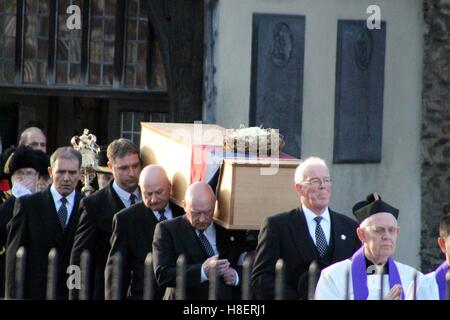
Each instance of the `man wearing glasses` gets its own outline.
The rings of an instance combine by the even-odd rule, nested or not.
[[[275,264],[279,258],[284,259],[285,271],[285,281],[283,299],[307,299],[308,270],[312,261],[318,261],[319,270],[338,261],[348,258],[361,246],[356,234],[357,223],[348,217],[330,210],[328,206],[330,202],[332,190],[332,181],[325,161],[316,157],[311,157],[304,160],[295,171],[295,187],[300,203],[299,207],[287,212],[277,214],[269,217],[263,222],[259,236],[252,278],[252,287],[256,299],[274,299]]]
[[[409,286],[413,279],[416,269],[393,260],[392,256],[395,251],[397,238],[400,231],[397,222],[399,210],[381,200],[376,192],[367,196],[366,200],[354,204],[353,211],[360,225],[357,230],[357,234],[363,245],[351,258],[337,263],[323,270],[316,288],[316,299],[327,300],[342,300],[346,299],[357,300],[371,300],[375,299],[392,300],[405,300],[404,290]],[[421,278],[423,274],[419,273],[417,277]]]

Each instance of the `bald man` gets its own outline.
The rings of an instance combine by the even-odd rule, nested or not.
[[[152,251],[152,240],[155,227],[160,221],[171,220],[172,218],[181,216],[185,213],[183,209],[170,201],[171,189],[171,184],[166,173],[163,168],[157,165],[149,165],[144,168],[141,173],[139,179],[139,184],[143,201],[122,210],[113,216],[113,231],[111,239],[111,250],[108,257],[105,272],[105,298],[109,299],[113,298],[112,286],[112,275],[113,257],[120,252],[122,256],[122,263],[123,271],[120,298],[125,299],[141,300],[143,297],[144,275],[144,265],[147,254]],[[161,300],[164,294],[165,288],[154,288],[154,294],[153,299],[157,300]]]
[[[22,132],[19,141],[19,145],[22,145],[29,146],[34,149],[43,151],[45,154],[47,151],[47,139],[42,130],[36,127],[29,127]]]
[[[237,297],[239,290],[238,286],[240,281],[236,268],[237,261],[242,250],[242,241],[228,230],[213,222],[213,216],[216,202],[216,198],[212,189],[208,184],[201,182],[195,182],[187,189],[185,199],[185,207],[186,215],[157,225],[155,230],[153,242],[153,259],[155,275],[158,285],[167,287],[164,299],[174,299],[176,282],[176,260],[182,253],[186,259],[186,299],[191,300],[204,300],[208,299],[209,275],[212,261],[217,261],[217,272],[219,276],[219,283],[218,298],[229,300]]]

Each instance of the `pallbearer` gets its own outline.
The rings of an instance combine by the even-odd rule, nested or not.
[[[384,299],[393,300],[403,300],[405,296],[404,292],[409,286],[412,281],[415,269],[411,267],[393,260],[392,256],[395,251],[396,243],[400,230],[397,223],[399,210],[384,202],[378,194],[374,193],[369,195],[365,201],[358,202],[353,208],[353,212],[359,223],[357,234],[363,245],[351,258],[332,265],[322,271],[316,290],[316,299],[337,300],[346,299],[346,272],[350,269],[349,299],[359,300],[380,299],[381,283],[383,284]],[[423,276],[419,272],[419,279]],[[383,281],[379,278],[383,276]]]

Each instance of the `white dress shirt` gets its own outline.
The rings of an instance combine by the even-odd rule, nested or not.
[[[317,224],[315,220],[313,219],[318,216],[317,215],[305,206],[302,203],[302,209],[305,215],[306,220],[308,227],[309,232],[313,241],[317,245],[316,243],[315,232]],[[327,242],[328,246],[330,242],[331,224],[330,216],[329,212],[328,207],[321,213],[322,218],[323,218],[320,223],[320,225],[322,228],[324,232]]]
[[[67,216],[65,224],[66,226],[68,222],[72,213],[75,202],[75,198],[76,192],[74,189],[69,195],[65,197],[67,201],[66,203],[67,215]],[[50,190],[55,205],[56,211],[57,212],[58,212],[62,204],[61,200],[63,197],[56,189],[52,183]]]
[[[128,192],[119,187],[115,180],[112,186],[114,190],[118,195],[125,207],[126,208],[130,207],[131,205],[130,197],[131,193]],[[137,187],[133,193],[136,197],[136,203],[140,201],[141,201],[141,196],[138,188]]]
[[[171,210],[168,202],[166,206],[164,208],[164,216],[165,216],[167,220],[173,219],[173,214]],[[158,211],[154,211],[152,210],[155,217],[159,222],[161,215]]]

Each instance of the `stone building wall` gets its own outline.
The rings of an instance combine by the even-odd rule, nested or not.
[[[422,271],[426,272],[436,267],[443,257],[436,244],[440,216],[442,215],[444,206],[450,202],[450,0],[425,0],[423,9],[425,26],[424,43],[423,92],[422,123],[421,178],[421,192],[422,196],[421,211],[421,255]],[[407,192],[407,185],[404,190]]]

